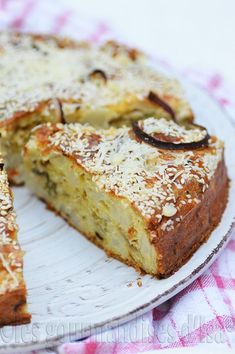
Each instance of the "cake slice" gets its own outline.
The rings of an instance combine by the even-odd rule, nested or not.
[[[44,122],[72,122],[89,123],[96,127],[107,128],[111,125],[120,126],[129,125],[131,121],[151,115],[173,118],[179,121],[193,119],[192,112],[179,83],[175,80],[166,77],[152,68],[149,59],[137,50],[112,42],[108,42],[99,46],[48,36],[33,35],[12,33],[0,33],[0,40],[1,82],[0,89],[0,140],[1,150],[6,158],[6,167],[11,181],[18,184],[24,182],[22,167],[21,149],[27,140],[32,127]]]
[[[223,155],[223,143],[215,137],[209,137],[205,129],[195,125],[187,129],[169,120],[149,118],[136,124],[133,129],[126,127],[116,129],[100,130],[78,124],[58,125],[45,124],[35,129],[24,151],[24,165],[26,173],[26,184],[33,192],[95,244],[101,247],[109,254],[150,274],[165,277],[176,271],[197,249],[209,236],[220,220],[227,201],[228,181]],[[149,140],[138,134],[136,126]]]
[[[30,322],[31,315],[27,312],[26,297],[26,289],[23,277],[23,253],[17,241],[17,234],[18,230],[16,222],[16,216],[13,207],[13,202],[12,193],[9,187],[7,177],[2,160],[0,160],[0,326],[9,325],[24,324]]]

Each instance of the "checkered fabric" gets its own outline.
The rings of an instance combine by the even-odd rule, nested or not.
[[[88,338],[78,342],[64,344],[59,347],[35,352],[37,354],[53,353],[68,354],[102,354],[109,353],[122,354],[134,354],[156,349],[202,345],[207,345],[211,343],[225,344],[229,347],[235,347],[235,236],[235,232],[228,245],[221,255],[207,271],[189,286],[174,297],[152,311],[122,326]],[[93,18],[87,18],[78,11],[79,5],[75,8],[71,8],[67,5],[65,0],[48,1],[44,0],[0,0],[0,29],[10,29],[18,31],[43,32],[67,35],[79,39],[84,39],[96,42],[109,37],[118,37],[106,23]],[[182,73],[192,81],[201,85],[213,96],[226,111],[235,125],[235,90],[227,84],[219,73],[210,73],[191,68]]]

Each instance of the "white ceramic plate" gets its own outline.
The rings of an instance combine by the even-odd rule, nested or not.
[[[139,275],[131,268],[115,260],[107,258],[104,252],[91,244],[76,231],[68,226],[62,219],[46,209],[43,203],[39,201],[28,192],[26,188],[15,188],[15,202],[20,228],[20,242],[26,252],[25,261],[25,276],[28,287],[28,295],[29,309],[32,314],[32,325],[13,327],[6,327],[0,330],[0,352],[4,353],[21,350],[26,350],[55,345],[62,341],[83,338],[99,329],[124,323],[162,303],[187,286],[205,270],[215,259],[222,250],[228,240],[234,222],[235,208],[235,162],[234,145],[235,131],[227,116],[215,102],[202,90],[186,82],[186,90],[196,115],[198,122],[208,127],[210,133],[218,134],[226,143],[226,160],[232,182],[228,206],[221,222],[209,239],[196,253],[176,274],[165,280],[157,280],[147,276],[142,276],[142,287],[138,287],[137,280]]]

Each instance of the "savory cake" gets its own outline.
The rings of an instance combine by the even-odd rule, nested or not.
[[[173,273],[196,251],[200,244],[206,240],[220,220],[227,201],[228,181],[223,155],[223,143],[215,137],[210,137],[205,129],[196,125],[185,127],[164,119],[149,118],[133,124],[133,128],[127,127],[98,130],[92,127],[77,123],[65,125],[48,123],[35,128],[31,137],[24,151],[24,165],[26,173],[26,184],[34,193],[94,243],[102,248],[109,254],[150,274],[165,277]]]
[[[192,120],[193,114],[178,82],[159,73],[151,67],[150,60],[137,50],[112,42],[97,46],[86,43],[78,43],[68,39],[60,39],[55,37],[12,33],[0,33],[0,61],[1,65],[0,106],[0,146],[6,161],[6,167],[8,171],[10,180],[15,183],[23,183],[21,149],[27,140],[32,127],[44,122],[87,122],[96,127],[107,128],[111,125],[120,126],[150,115],[174,118],[178,121]]]
[[[9,187],[7,177],[2,160],[0,160],[0,326],[7,325],[20,324],[29,323],[31,315],[27,312],[26,299],[26,289],[23,277],[23,253],[21,250],[17,240],[17,232],[18,230],[16,222],[16,216],[13,207],[12,193]]]

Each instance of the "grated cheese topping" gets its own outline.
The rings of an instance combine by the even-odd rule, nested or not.
[[[141,101],[146,98],[151,90],[160,96],[175,97],[178,106],[174,107],[176,111],[176,116],[189,116],[191,111],[179,84],[176,80],[169,79],[152,69],[146,60],[142,60],[142,56],[136,51],[134,56],[129,48],[108,43],[100,47],[79,43],[69,46],[61,47],[56,39],[52,38],[41,40],[29,35],[19,35],[12,33],[0,33],[0,115],[1,119],[11,118],[15,112],[31,112],[35,110],[39,102],[46,102],[55,97],[60,99],[68,112],[83,108],[85,110],[107,107],[110,109],[114,105],[131,102],[136,99]],[[107,81],[98,75],[91,75],[96,70],[104,71]]]
[[[173,138],[177,138],[177,140],[173,139],[175,144],[181,143],[184,142],[184,143],[195,142],[201,141],[207,134],[207,133],[206,129],[200,129],[200,128],[195,126],[195,127],[190,129],[186,129],[185,126],[176,124],[175,123],[174,121],[169,121],[166,125],[165,119],[159,119],[158,124],[156,124],[156,119],[154,118],[149,118],[147,124],[145,124],[144,120],[142,123],[142,127],[145,132],[149,135],[153,135],[157,133],[164,134],[164,136],[172,137]]]
[[[13,202],[11,194],[8,183],[7,175],[3,167],[3,163],[0,158],[1,171],[0,169],[0,281],[0,294],[4,294],[6,291],[10,291],[16,288],[20,282],[22,270],[22,266],[21,251],[19,245],[17,241],[16,235],[18,228],[16,222],[16,216],[13,207]],[[7,276],[2,277],[3,272],[7,272]]]
[[[48,124],[49,144],[54,152],[73,157],[85,170],[92,174],[92,178],[98,187],[108,192],[113,191],[116,195],[126,197],[148,220],[152,220],[156,223],[161,223],[162,230],[171,230],[185,212],[200,202],[203,193],[208,189],[210,181],[214,174],[218,164],[223,159],[223,143],[214,137],[210,139],[208,148],[186,151],[162,150],[151,146],[137,140],[134,135],[132,130],[126,127],[117,129],[113,128],[98,131],[91,127],[78,124],[63,125],[59,124],[54,127]],[[176,123],[162,119],[160,120],[149,118],[144,121],[145,130],[153,129],[153,121],[156,129],[164,128],[167,132],[172,128],[177,131]],[[40,127],[36,129],[45,129]]]

